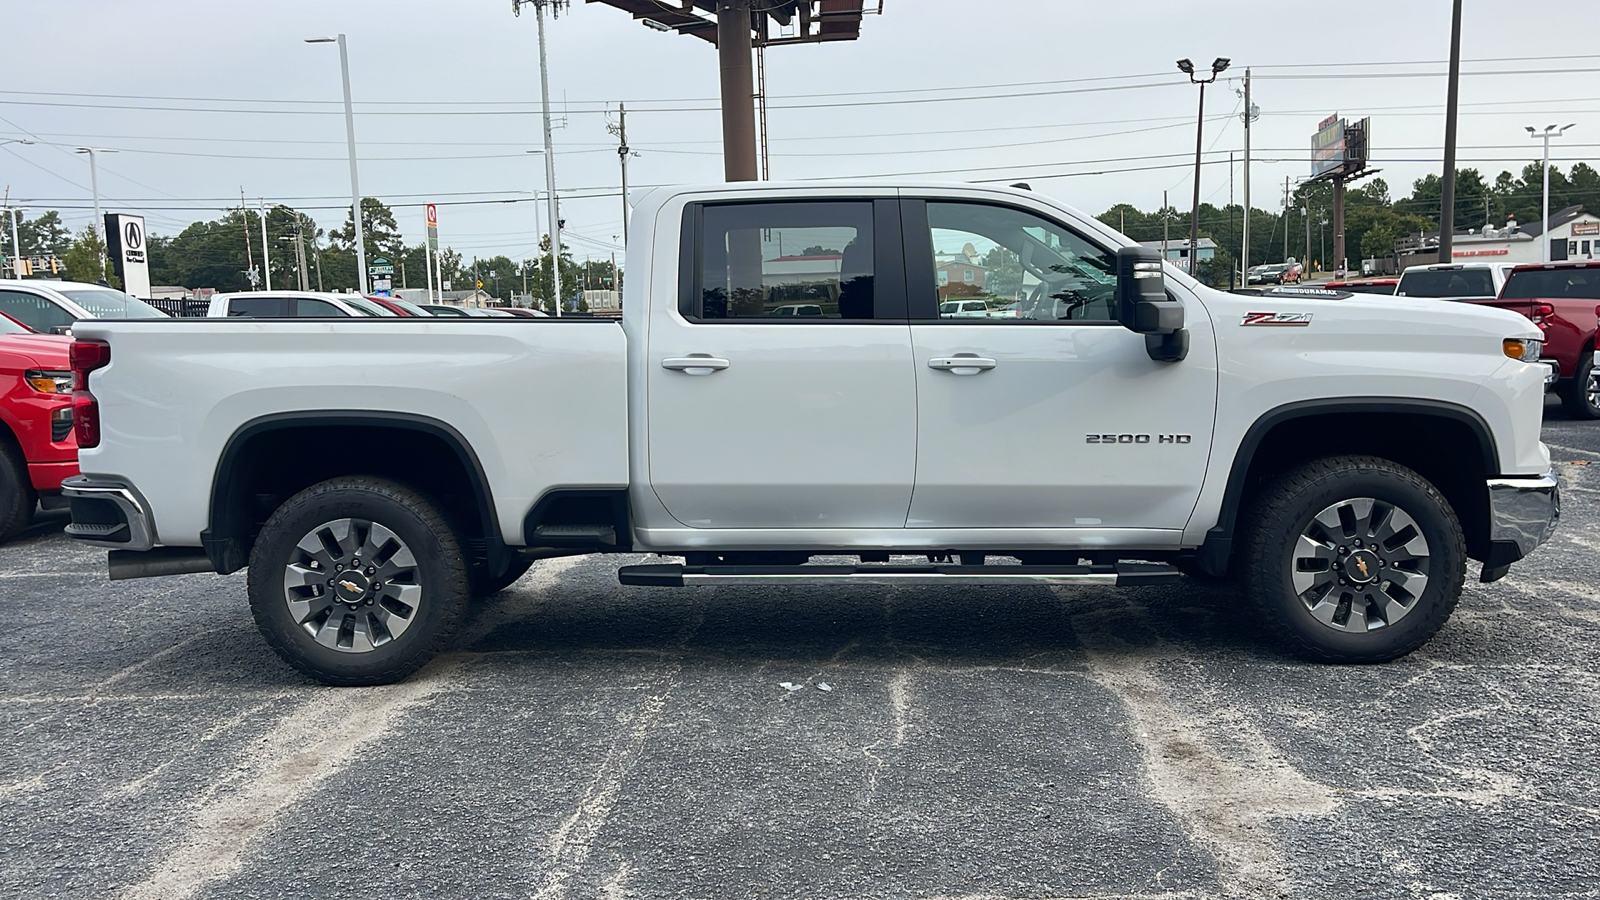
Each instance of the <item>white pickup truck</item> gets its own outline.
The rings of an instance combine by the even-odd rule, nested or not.
[[[327,684],[368,684],[399,680],[449,644],[471,598],[501,590],[541,557],[647,551],[674,559],[620,569],[623,584],[1149,584],[1189,575],[1239,578],[1257,613],[1293,652],[1333,662],[1389,661],[1428,641],[1455,607],[1471,557],[1491,582],[1551,535],[1560,500],[1540,432],[1545,368],[1536,364],[1540,333],[1526,318],[1499,309],[1291,288],[1246,297],[1205,288],[1097,221],[1027,190],[853,183],[660,188],[640,198],[632,222],[623,318],[81,321],[73,353],[82,476],[69,482],[73,536],[109,548],[111,578],[249,569],[248,598],[263,635],[287,662]],[[938,309],[950,295],[1015,303],[1015,317],[943,317]],[[820,314],[782,315],[803,303]]]

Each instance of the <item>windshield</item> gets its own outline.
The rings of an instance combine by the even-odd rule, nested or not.
[[[31,333],[30,330],[4,315],[0,315],[0,334],[22,334]]]
[[[1572,298],[1588,300],[1600,300],[1600,269],[1576,268],[1514,271],[1508,279],[1501,294],[1501,299],[1541,299]]]
[[[369,317],[395,317],[395,313],[379,304],[364,298],[354,297],[343,297],[341,299],[362,314]]]
[[[1490,270],[1486,268],[1476,269],[1433,269],[1405,272],[1398,285],[1397,295],[1418,298],[1492,297],[1496,295]]]
[[[90,314],[93,318],[145,318],[166,317],[165,313],[137,299],[117,290],[96,288],[58,291]]]

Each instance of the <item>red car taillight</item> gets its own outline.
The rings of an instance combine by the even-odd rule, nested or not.
[[[97,401],[88,388],[88,379],[90,373],[109,364],[111,359],[111,349],[107,343],[99,341],[74,341],[69,352],[71,367],[74,373],[73,428],[79,449],[97,447],[100,440],[100,425]]]
[[[1554,305],[1547,303],[1535,303],[1530,317],[1534,324],[1544,328],[1547,319],[1555,313]]]

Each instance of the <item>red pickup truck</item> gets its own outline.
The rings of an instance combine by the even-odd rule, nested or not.
[[[1600,320],[1600,260],[1519,265],[1513,268],[1493,305],[1523,314],[1535,323],[1545,334],[1543,356],[1556,362],[1559,367],[1556,388],[1569,412],[1580,419],[1600,419],[1600,372],[1595,366],[1597,324]]]
[[[70,338],[35,333],[0,313],[0,540],[5,540],[28,524],[41,497],[59,499],[62,479],[78,474],[77,447],[72,428],[73,384],[69,358]]]

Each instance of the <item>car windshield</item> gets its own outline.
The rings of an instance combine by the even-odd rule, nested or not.
[[[4,315],[0,315],[0,334],[22,334],[31,333],[30,330]]]
[[[1397,293],[1403,296],[1425,298],[1495,297],[1492,275],[1489,268],[1475,269],[1430,269],[1405,272],[1399,283]]]
[[[1540,299],[1573,298],[1588,300],[1600,300],[1600,268],[1558,268],[1548,269],[1514,271],[1508,278],[1501,295],[1501,299]]]
[[[380,304],[360,297],[343,297],[342,300],[363,315],[370,317],[395,317],[396,315],[393,311],[385,308]]]
[[[137,299],[117,290],[106,288],[59,290],[58,292],[82,308],[95,318],[145,318],[166,317],[165,313]]]

